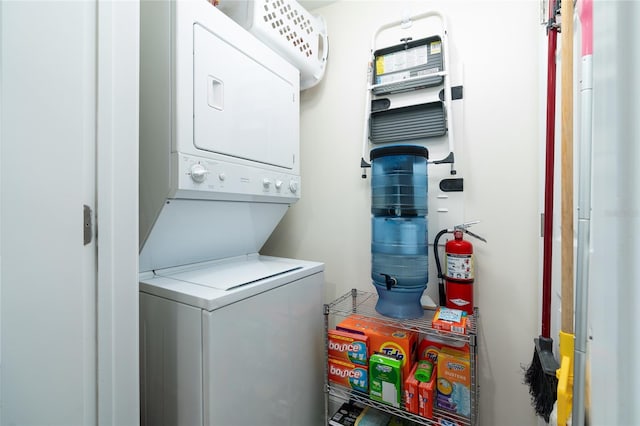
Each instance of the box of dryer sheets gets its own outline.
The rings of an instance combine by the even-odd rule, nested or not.
[[[330,358],[338,359],[357,364],[368,365],[368,343],[369,339],[367,335],[339,330],[328,330],[328,354]]]
[[[418,333],[380,323],[373,319],[354,314],[346,318],[336,326],[337,330],[363,334],[369,337],[369,354],[376,352],[392,356],[401,360],[403,376],[407,376],[411,370],[417,348]]]
[[[464,416],[469,416],[471,407],[471,395],[470,391],[471,381],[471,368],[468,354],[450,349],[446,348],[438,354],[437,373],[437,383],[436,387],[437,391],[436,402],[436,407]]]
[[[329,358],[328,361],[328,379],[333,382],[344,387],[366,393],[369,389],[369,379],[368,366],[360,365],[337,359]]]
[[[468,320],[466,312],[459,310],[442,307],[438,307],[432,321],[432,328],[439,330],[462,334],[466,334],[467,328],[467,320]]]

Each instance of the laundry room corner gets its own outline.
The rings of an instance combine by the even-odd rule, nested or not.
[[[126,0],[36,1],[0,0],[0,426],[618,426],[640,425],[640,322],[640,245],[634,233],[640,229],[640,0]]]
[[[527,390],[522,384],[522,366],[530,362],[531,337],[537,333],[539,222],[540,90],[540,33],[542,29],[538,2],[481,1],[417,2],[338,1],[313,11],[326,19],[329,35],[329,59],[324,80],[301,94],[301,167],[304,177],[302,198],[287,213],[261,251],[273,255],[317,260],[325,263],[325,301],[330,301],[353,288],[372,292],[371,265],[370,179],[362,179],[360,163],[364,121],[364,105],[371,36],[379,25],[392,20],[435,9],[448,17],[450,41],[454,43],[463,64],[464,110],[461,120],[462,134],[459,176],[464,178],[464,222],[480,220],[473,231],[487,239],[487,244],[474,240],[476,263],[476,304],[480,307],[479,348],[480,424],[507,425],[518,419],[519,424],[536,424]],[[437,283],[432,252],[433,234],[429,234],[429,281],[426,293],[437,301]],[[428,221],[437,220],[438,212],[430,208]],[[448,166],[429,164],[430,172],[435,168]]]

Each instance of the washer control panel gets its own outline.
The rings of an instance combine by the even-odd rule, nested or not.
[[[178,177],[177,196],[184,195],[189,198],[244,200],[245,199],[256,200],[267,198],[275,198],[274,202],[293,202],[300,198],[300,177],[297,175],[264,169],[259,167],[244,165],[181,154],[175,154],[173,158]]]

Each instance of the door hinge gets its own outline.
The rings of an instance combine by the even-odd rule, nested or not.
[[[92,211],[90,207],[86,205],[83,205],[83,239],[84,245],[91,243],[93,235],[92,216]]]

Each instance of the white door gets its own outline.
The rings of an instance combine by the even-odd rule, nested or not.
[[[137,103],[138,71],[135,59],[137,54],[137,2],[128,2],[123,6],[106,2],[87,1],[67,2],[10,2],[0,2],[1,79],[0,138],[0,424],[44,425],[136,424],[138,419],[137,358]],[[100,239],[96,240],[96,217],[100,223]],[[134,26],[116,31],[120,23]],[[85,242],[85,226],[91,238]]]
[[[193,27],[194,99],[194,144],[198,149],[269,164],[293,170],[299,140],[298,118],[299,114],[296,87],[266,66],[200,25],[196,23]],[[239,74],[243,74],[244,78],[238,78]]]

